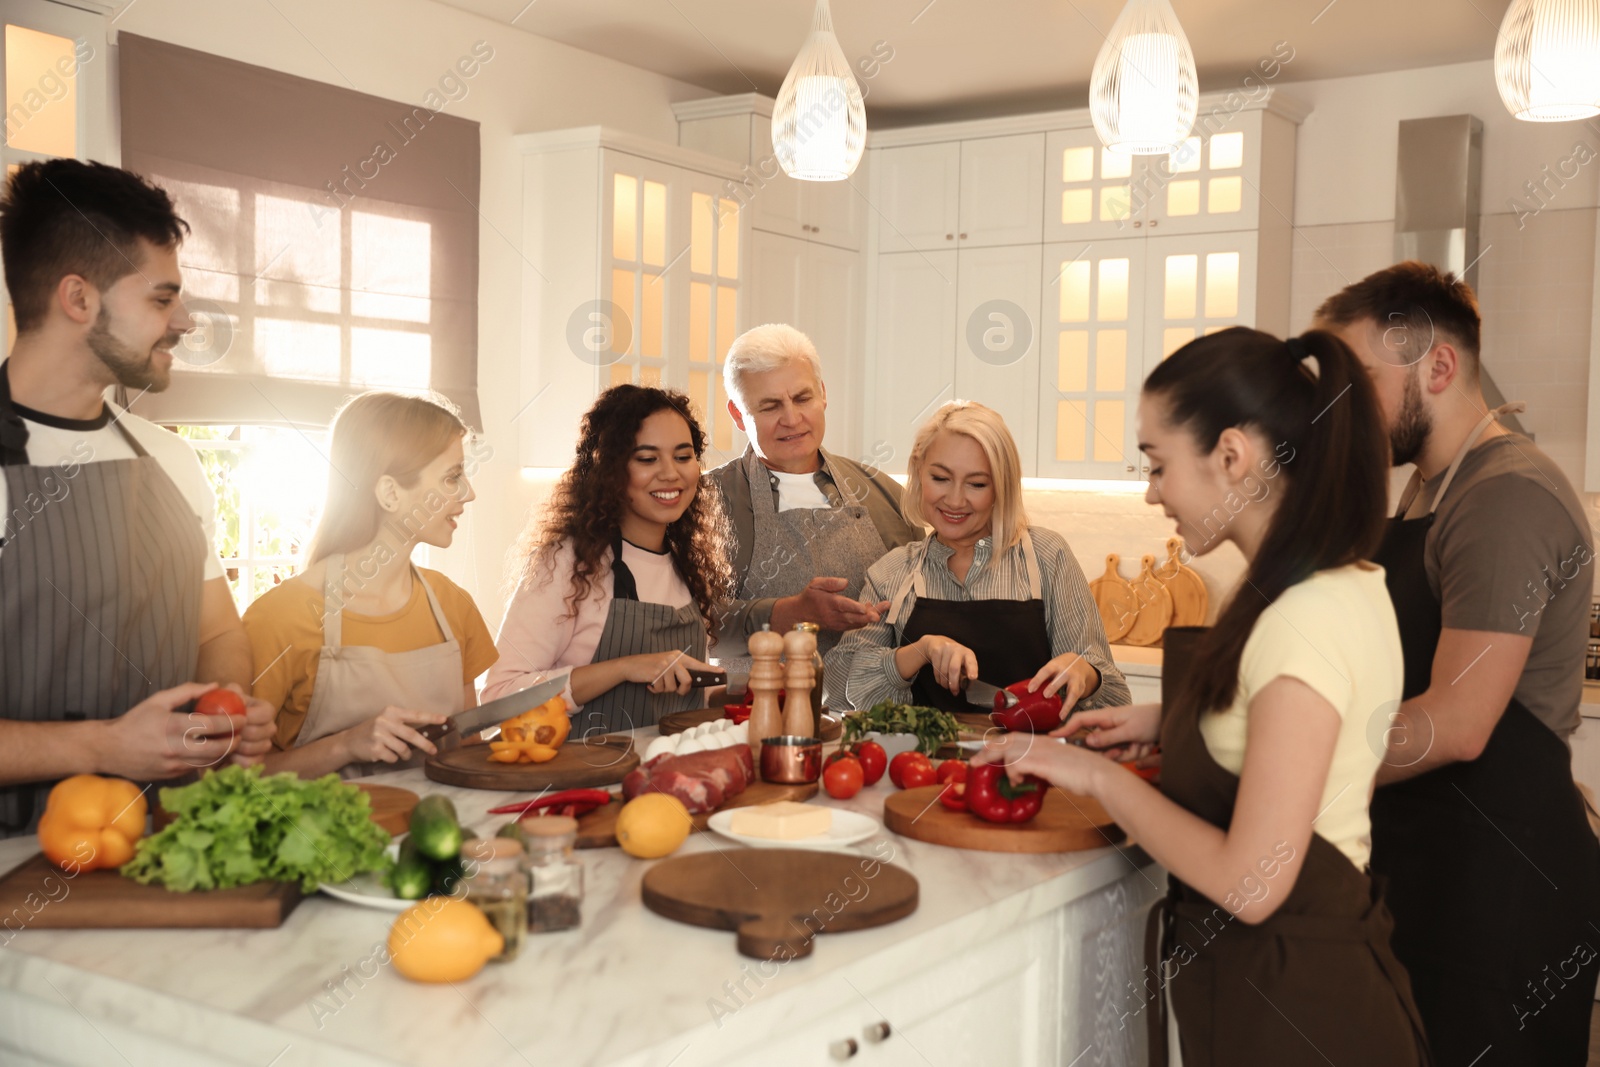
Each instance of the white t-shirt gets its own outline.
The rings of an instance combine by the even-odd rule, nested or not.
[[[830,507],[827,495],[817,486],[814,473],[794,474],[770,470],[770,474],[777,480],[778,492],[778,512],[794,509],[820,509]]]
[[[54,477],[70,492],[71,478],[87,464],[135,458],[136,454],[119,428],[125,428],[158,463],[179,489],[202,526],[209,549],[203,574],[206,580],[223,577],[223,568],[215,550],[216,507],[214,494],[193,447],[174,433],[118,408],[107,402],[101,416],[92,420],[70,420],[49,416],[17,405],[29,433],[28,458],[31,465],[57,467]],[[10,501],[4,478],[0,476],[0,551],[4,551],[4,535],[28,523],[36,509],[50,505],[45,500]]]
[[[1350,566],[1321,571],[1289,589],[1259,617],[1242,653],[1238,695],[1231,709],[1202,715],[1201,732],[1210,754],[1226,769],[1238,775],[1244,763],[1250,700],[1276,678],[1289,676],[1306,684],[1333,705],[1342,718],[1314,829],[1364,870],[1370,854],[1369,804],[1391,713],[1399,708],[1404,674],[1399,631],[1382,568]]]

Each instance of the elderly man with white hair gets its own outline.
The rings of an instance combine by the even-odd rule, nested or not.
[[[890,550],[924,536],[900,516],[901,486],[886,475],[824,450],[826,391],[815,346],[802,332],[787,324],[766,324],[750,329],[734,340],[725,359],[724,373],[731,417],[751,441],[744,455],[708,473],[719,488],[734,535],[729,547],[737,585],[736,598],[726,606],[720,628],[718,661],[738,671],[743,665],[744,639],[765,625],[782,632],[803,621],[819,625],[819,651],[826,653],[844,632],[879,621],[887,605],[858,601],[868,567]]]

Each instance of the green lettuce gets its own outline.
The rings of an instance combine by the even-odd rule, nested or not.
[[[291,773],[263,776],[260,767],[230,766],[209,772],[192,785],[160,789],[161,806],[177,817],[171,824],[138,842],[135,856],[120,869],[124,875],[146,884],[158,882],[173,890],[184,891],[234,887],[262,881],[296,882],[309,894],[322,882],[340,883],[360,872],[386,870],[391,863],[385,852],[391,835],[372,822],[369,795],[332,774],[308,782]]]

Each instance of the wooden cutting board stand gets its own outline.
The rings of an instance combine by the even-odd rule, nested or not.
[[[186,892],[171,891],[160,885],[142,885],[111,870],[84,871],[72,876],[54,867],[41,852],[0,878],[0,915],[9,917],[24,929],[199,928],[277,928],[303,899],[297,884],[265,882],[236,888]]]
[[[531,791],[602,787],[619,782],[641,762],[630,737],[613,735],[586,739],[570,739],[560,748],[556,757],[544,763],[503,764],[490,761],[488,745],[464,745],[427,757],[424,766],[425,777],[437,782],[469,788],[503,791]]]
[[[738,953],[755,959],[783,961],[810,956],[815,936],[882,926],[911,914],[918,906],[919,886],[914,876],[900,868],[857,854],[760,848],[721,850],[662,860],[644,874],[641,887],[644,906],[661,916],[692,925],[736,931]],[[852,892],[851,885],[867,888],[865,893]]]
[[[884,824],[888,829],[908,838],[954,848],[1009,853],[1056,853],[1097,848],[1121,842],[1126,836],[1097,801],[1085,796],[1070,794],[1056,788],[1049,788],[1039,815],[1023,824],[990,824],[967,812],[955,812],[945,808],[937,799],[942,786],[934,785],[892,793],[884,803]]]
[[[771,783],[759,781],[751,784],[742,792],[725,802],[717,811],[786,801],[804,802],[817,794],[819,788],[818,783],[794,784]],[[614,847],[618,845],[615,833],[617,818],[624,803],[620,797],[608,804],[580,818],[576,847],[581,849]],[[706,831],[712,811],[691,816],[694,832]]]

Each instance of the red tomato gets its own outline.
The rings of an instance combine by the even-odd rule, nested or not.
[[[889,762],[888,773],[892,784],[898,788],[905,788],[904,779],[904,773],[907,766],[916,761],[927,762],[927,758],[924,754],[914,751],[899,753]]]
[[[884,775],[888,762],[886,752],[877,742],[866,741],[856,746],[855,755],[860,762],[864,773],[864,783],[868,786],[876,784]]]
[[[823,784],[829,796],[838,799],[848,799],[858,793],[863,785],[863,770],[861,764],[855,757],[847,755],[830,763],[823,774]]]
[[[923,758],[907,764],[902,772],[903,788],[911,789],[936,783],[936,772],[932,764],[927,758]]]
[[[943,761],[937,766],[936,775],[936,781],[941,784],[948,782],[965,782],[969,770],[967,762],[960,760],[953,759]]]
[[[194,712],[198,714],[245,716],[246,710],[243,698],[231,690],[219,687],[203,694],[196,700]]]

